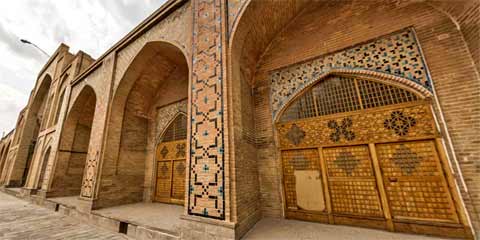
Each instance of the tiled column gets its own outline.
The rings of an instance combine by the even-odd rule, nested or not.
[[[223,28],[224,20],[222,14],[224,4],[222,0],[194,0],[193,5],[194,18],[193,55],[191,94],[191,123],[189,188],[188,197],[188,214],[215,219],[226,220],[225,193],[225,161],[224,150],[225,134],[223,96],[224,73],[223,68],[224,60],[222,56],[224,35]]]
[[[235,224],[230,221],[228,198],[229,189],[228,184],[228,158],[225,145],[228,138],[225,120],[225,57],[224,52],[226,48],[225,38],[226,34],[225,27],[225,0],[193,0],[193,43],[191,85],[190,97],[191,101],[190,112],[191,118],[189,146],[190,144],[188,186],[188,193],[186,206],[187,210],[187,215],[183,217],[183,223],[181,239],[211,239],[214,235],[216,239],[235,239]]]
[[[191,90],[190,94],[191,104],[190,150],[188,183],[189,187],[186,206],[188,215],[184,216],[184,222],[182,233],[182,239],[210,239],[213,235],[217,239],[235,239],[235,225],[230,221],[228,199],[228,158],[226,150],[227,136],[225,120],[225,57],[224,52],[226,48],[225,43],[225,0],[193,0],[193,43],[191,85]]]

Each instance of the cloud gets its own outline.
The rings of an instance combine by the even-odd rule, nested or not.
[[[132,27],[138,24],[150,14],[155,10],[159,8],[166,0],[149,0],[145,1],[141,4],[138,4],[138,1],[134,0],[104,0],[100,2],[106,11],[111,12],[118,22],[123,22],[127,21],[128,26]]]
[[[35,49],[26,48],[20,41],[20,38],[5,28],[4,24],[0,23],[0,42],[1,42],[12,52],[18,55],[28,59],[33,59],[39,62],[44,61],[45,61],[45,57]]]
[[[15,127],[16,121],[20,110],[24,107],[28,100],[28,95],[25,94],[5,84],[0,83],[0,92],[3,94],[0,94],[0,135],[2,131],[6,133]]]
[[[70,46],[70,51],[74,53],[78,50],[82,50],[96,58],[118,41],[144,19],[160,7],[165,0],[73,0],[66,1],[59,0],[17,0],[13,1],[0,1],[0,8],[2,12],[0,16],[0,50],[2,54],[0,61],[0,132],[7,132],[14,127],[18,114],[25,106],[38,74],[48,59],[39,51],[32,46],[22,44],[18,39],[23,38],[33,42],[48,53],[52,54],[62,42]]]

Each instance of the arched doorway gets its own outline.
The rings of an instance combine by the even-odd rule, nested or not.
[[[228,56],[229,64],[230,109],[233,109],[234,135],[243,137],[231,146],[240,149],[247,149],[254,154],[249,155],[241,151],[231,153],[235,158],[234,162],[242,161],[235,169],[237,176],[248,175],[255,166],[258,173],[258,194],[253,187],[236,194],[242,196],[249,195],[248,199],[237,204],[238,212],[250,214],[238,214],[241,223],[248,222],[247,217],[254,216],[255,200],[245,204],[248,200],[260,198],[260,210],[264,216],[283,217],[296,217],[285,205],[284,185],[282,152],[278,148],[278,124],[282,124],[279,111],[286,105],[308,85],[329,73],[362,74],[364,70],[373,72],[368,75],[378,77],[381,73],[402,78],[404,85],[396,87],[422,85],[432,93],[433,80],[440,82],[436,89],[445,82],[453,83],[452,77],[444,82],[442,75],[450,75],[458,70],[451,68],[447,71],[444,65],[437,65],[438,72],[437,76],[429,74],[420,44],[430,44],[421,29],[432,29],[445,23],[446,19],[443,13],[433,11],[427,4],[415,2],[406,4],[404,8],[394,8],[388,3],[357,1],[332,2],[328,1],[286,1],[276,2],[252,0],[236,5],[239,13],[232,21]],[[399,223],[402,217],[396,216],[395,231],[417,232],[447,236],[469,236],[470,223],[463,207],[455,209],[462,224],[441,222],[442,227],[432,227],[434,221],[427,220],[428,224],[417,226]],[[440,108],[444,108],[435,99],[442,96],[436,92],[434,102],[435,115],[439,120],[442,136],[433,137],[435,150],[442,161],[443,146],[439,147],[438,141],[450,142],[449,131],[445,129]],[[398,49],[419,49],[414,53],[395,55],[400,52],[389,47],[404,46],[408,41],[396,42],[401,34],[412,40],[409,48]],[[306,109],[299,114],[315,119],[315,109],[308,102],[299,104]],[[337,216],[335,223],[357,224],[369,221],[347,218],[341,219]],[[448,186],[455,203],[463,204],[461,199],[456,199],[457,185],[452,182]],[[439,19],[428,23],[420,20],[425,10]],[[302,218],[306,220],[309,215],[312,220],[320,221],[318,215],[303,212]],[[256,186],[248,181],[236,180],[237,186]],[[341,128],[343,118],[339,118],[331,124],[333,128]],[[453,147],[446,144],[451,162],[456,163],[455,156],[451,156]],[[421,82],[414,75],[423,72],[423,79],[431,78],[429,82]],[[405,57],[417,62],[410,67],[405,63]],[[384,223],[368,225],[368,226],[387,228]],[[431,54],[437,54],[438,50],[423,48]],[[381,143],[374,142],[378,156]],[[468,207],[468,194],[461,193]],[[345,101],[341,96],[329,100]],[[309,153],[317,156],[321,152],[317,150]],[[463,178],[460,174],[455,177],[461,183]],[[329,216],[323,216],[323,221],[330,222]],[[390,22],[387,28],[382,28],[384,22]],[[469,210],[470,215],[475,217],[475,210]],[[452,169],[447,168],[443,173],[448,174]],[[382,41],[389,41],[384,45],[378,44]],[[370,53],[369,47],[375,48],[374,52]],[[333,129],[327,128],[323,132],[329,132]],[[466,133],[464,132],[457,137],[462,138]],[[367,140],[367,148],[370,153],[370,146]],[[433,62],[428,65],[432,67],[437,64]],[[311,200],[317,200],[323,196],[318,196]],[[372,14],[373,10],[382,14]],[[319,204],[314,204],[319,212]],[[347,119],[344,125],[350,125]],[[249,144],[252,137],[254,144]],[[442,162],[442,167],[449,165]],[[382,56],[389,59],[380,60]],[[455,170],[462,171],[454,165]],[[391,61],[403,60],[396,63]],[[338,92],[340,96],[345,92]]]
[[[21,156],[25,153],[20,154],[20,151],[26,151],[26,159],[23,160],[19,159],[14,162],[16,166],[14,168],[23,167],[16,164],[18,163],[24,162],[25,165],[22,172],[22,178],[21,176],[20,186],[24,185],[27,179],[29,172],[30,167],[35,150],[36,145],[39,134],[46,126],[46,121],[48,120],[49,110],[50,105],[49,102],[49,95],[52,79],[50,75],[46,75],[40,85],[28,109],[26,121],[21,132],[22,136],[20,136],[21,145],[25,145],[29,147],[23,147],[19,148],[19,152],[16,156]]]
[[[180,112],[187,112],[188,92],[188,82],[189,76],[187,59],[181,49],[171,43],[163,42],[149,42],[142,48],[128,66],[119,83],[114,94],[108,127],[106,151],[101,173],[102,183],[99,190],[96,205],[99,208],[130,203],[155,201],[156,189],[156,149],[162,132],[167,128],[167,124]]]
[[[351,76],[331,75],[306,90],[289,103],[280,115],[276,123],[277,137],[282,165],[286,217],[330,223],[362,226],[408,232],[416,232],[415,226],[422,226],[424,232],[444,231],[438,224],[449,225],[452,232],[463,235],[463,223],[460,215],[461,209],[458,203],[453,180],[444,154],[440,136],[435,124],[431,103],[414,90],[376,79]]]
[[[2,174],[4,174],[4,168],[8,153],[10,144],[10,141],[9,143],[4,145],[1,152],[0,153],[0,181],[1,179]]]
[[[159,202],[183,204],[185,196],[186,157],[187,120],[186,114],[179,114],[170,124],[163,134],[161,139],[156,148],[156,175],[155,190],[156,188],[154,199]]]
[[[0,185],[2,185],[5,183],[5,179],[7,178],[9,167],[10,166],[9,161],[8,155],[10,150],[10,146],[12,141],[9,141],[5,148],[5,145],[4,147],[4,151],[2,156],[2,159],[0,159]]]
[[[45,152],[43,156],[43,158],[40,170],[40,175],[38,179],[37,190],[42,188],[45,182],[45,174],[48,163],[48,161],[50,157],[51,147],[48,147],[48,148]]]
[[[70,109],[67,116],[61,133],[59,146],[54,167],[52,185],[48,192],[48,197],[69,196],[77,196],[80,194],[86,161],[87,154],[90,142],[90,138],[92,133],[92,126],[95,113],[97,97],[92,87],[87,85],[83,88]]]

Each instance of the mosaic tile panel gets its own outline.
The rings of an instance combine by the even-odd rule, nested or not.
[[[87,160],[85,170],[86,173],[83,179],[83,182],[81,192],[81,196],[89,198],[93,197],[96,177],[95,178],[96,172],[96,171],[99,159],[98,155],[98,151],[97,151],[94,157],[89,157]]]
[[[340,70],[344,69],[355,70],[368,70],[388,74],[406,79],[422,86],[426,89],[432,91],[431,81],[427,73],[426,66],[414,33],[412,29],[406,29],[399,32],[395,33],[349,48],[330,54],[319,57],[306,62],[275,70],[270,73],[270,78],[272,83],[271,94],[272,117],[275,118],[279,111],[299,92],[317,80],[321,75],[333,70]]]
[[[222,43],[223,39],[222,30],[222,18],[223,0],[198,0],[193,2],[194,23],[192,84],[191,95],[191,126],[189,180],[188,203],[188,214],[218,219],[225,219],[224,164],[224,130],[223,107],[223,74]]]

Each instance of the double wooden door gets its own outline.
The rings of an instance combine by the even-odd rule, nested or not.
[[[468,236],[468,224],[459,204],[459,198],[455,191],[454,180],[448,169],[448,164],[439,135],[434,126],[429,102],[417,102],[343,114],[285,122],[277,125],[283,169],[283,175],[287,217],[292,218],[340,224],[355,225],[396,231],[433,234],[451,237],[460,236]],[[399,125],[404,128],[393,128],[390,124]],[[408,131],[407,134],[398,134],[402,131]],[[410,125],[404,126],[408,120]]]
[[[185,188],[186,160],[186,140],[178,140],[176,141],[163,142],[158,144],[156,154],[157,163],[156,180],[156,186],[155,201],[166,203],[184,204]]]
[[[436,126],[431,102],[415,92],[398,85],[391,85],[384,81],[368,78],[359,78],[352,76],[330,76],[307,89],[287,106],[278,118],[277,133],[283,166],[283,174],[287,217],[339,224],[357,225],[396,231],[434,234],[451,237],[468,236],[468,221],[461,206],[449,165],[444,153],[440,134]]]
[[[288,217],[341,224],[349,224],[394,230],[400,230],[405,224],[422,222],[427,225],[450,224],[450,226],[461,226],[459,218],[440,159],[437,144],[434,139],[426,140],[333,147],[324,147],[300,149],[290,149],[281,151],[283,165],[287,212]]]

